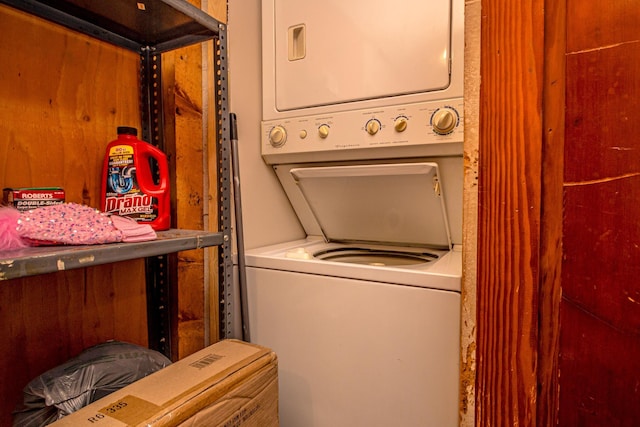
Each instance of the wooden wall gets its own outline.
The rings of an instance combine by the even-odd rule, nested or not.
[[[68,201],[99,207],[101,171],[105,145],[116,137],[116,127],[120,125],[140,127],[138,80],[139,56],[81,36],[2,6],[0,10],[0,26],[4,35],[0,47],[0,164],[0,187],[17,186],[62,186],[66,191]],[[147,346],[144,261],[132,261],[111,265],[0,282],[0,425],[11,425],[11,412],[21,395],[21,389],[29,380],[75,355],[88,346],[113,338]]]
[[[204,215],[207,199],[204,190],[205,173],[203,159],[205,146],[203,142],[202,61],[202,45],[193,45],[163,54],[162,58],[163,94],[165,117],[167,152],[171,156],[175,179],[172,189],[172,215],[173,227],[204,230]],[[203,348],[205,331],[204,294],[204,250],[190,250],[178,254],[177,267],[177,285],[173,289],[172,299],[178,303],[173,306],[173,334],[176,338],[172,350],[174,359],[178,359]]]
[[[560,358],[560,426],[637,426],[640,419],[640,374],[637,364],[640,359],[640,258],[640,158],[637,153],[640,149],[640,43],[638,36],[640,8],[636,2],[579,1],[567,0],[567,80],[564,203],[564,259],[562,269],[562,288]]]
[[[481,31],[478,234],[476,426],[636,426],[639,418],[640,376],[636,363],[640,356],[640,337],[639,232],[640,164],[637,159],[640,105],[640,49],[636,34],[640,10],[634,2],[532,0],[523,2],[483,0]]]
[[[214,76],[212,66],[214,43],[208,42],[183,48],[163,54],[162,61],[163,88],[167,150],[173,161],[175,181],[172,191],[173,225],[180,228],[217,230],[217,148],[215,144],[216,122],[216,113],[212,83]],[[199,250],[184,251],[178,254],[177,284],[173,297],[177,304],[173,307],[175,344],[173,348],[173,359],[180,359],[219,339],[217,328],[217,249],[212,248],[207,251]],[[226,22],[226,0],[189,0],[191,4],[204,10],[222,22]]]
[[[3,40],[0,44],[0,171],[0,186],[63,186],[69,201],[99,207],[101,169],[105,145],[116,136],[116,127],[122,125],[140,127],[139,98],[139,55],[71,32],[0,5],[0,27],[3,31]],[[0,406],[0,426],[11,425],[11,412],[21,397],[21,389],[30,379],[76,355],[87,347],[113,338],[147,346],[146,298],[143,260],[135,260],[116,264],[0,282]],[[208,171],[207,162],[215,163],[214,116],[210,83],[203,83],[203,61],[211,61],[212,46],[184,48],[163,56],[163,84],[170,162],[176,173],[173,185],[173,225],[201,230],[209,221],[207,210],[217,210],[217,198],[207,193],[208,182],[215,179],[215,167]],[[175,288],[173,358],[181,358],[203,347],[210,338],[205,336],[208,324],[217,325],[215,310],[208,314],[205,287],[217,288],[215,271],[208,277],[203,250],[178,253],[178,283]],[[206,1],[206,9],[221,21],[226,22],[226,1]],[[203,86],[208,89],[206,103],[203,97]],[[217,337],[216,331],[209,331],[213,342]],[[213,216],[212,228],[218,227]]]

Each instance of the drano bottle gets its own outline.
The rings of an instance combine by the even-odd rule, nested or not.
[[[117,215],[134,219],[139,223],[149,224],[155,231],[170,229],[170,212],[169,175],[168,164],[166,156],[162,151],[150,144],[137,138],[137,129],[130,127],[117,127],[118,138],[108,144],[103,166],[101,208],[103,212]]]

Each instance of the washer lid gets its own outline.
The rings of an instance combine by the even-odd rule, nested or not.
[[[442,188],[436,163],[403,163],[398,164],[364,165],[295,168],[290,171],[327,241],[371,242],[407,246],[446,248],[452,247]]]

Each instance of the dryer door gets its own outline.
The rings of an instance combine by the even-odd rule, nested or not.
[[[326,240],[345,242],[362,242],[447,249],[452,248],[443,191],[436,162],[414,163],[296,168],[289,171],[297,183]]]
[[[283,111],[442,90],[450,85],[451,38],[452,34],[452,0],[424,0],[398,3],[385,0],[327,0],[314,2],[295,0],[263,0],[263,61],[264,85],[274,89],[276,111]]]

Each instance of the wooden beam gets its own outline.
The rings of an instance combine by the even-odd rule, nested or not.
[[[477,316],[477,368],[476,425],[481,426],[505,425],[536,426],[538,319],[540,267],[542,175],[542,99],[544,76],[544,0],[528,0],[516,2],[504,0],[482,0],[479,162]]]
[[[558,361],[560,338],[560,304],[562,291],[561,286],[563,207],[564,144],[565,130],[565,85],[566,19],[566,1],[545,0],[545,22],[543,110],[543,133],[541,233],[540,261],[539,320],[537,414],[537,425],[542,426],[558,426],[559,385],[560,375]]]

